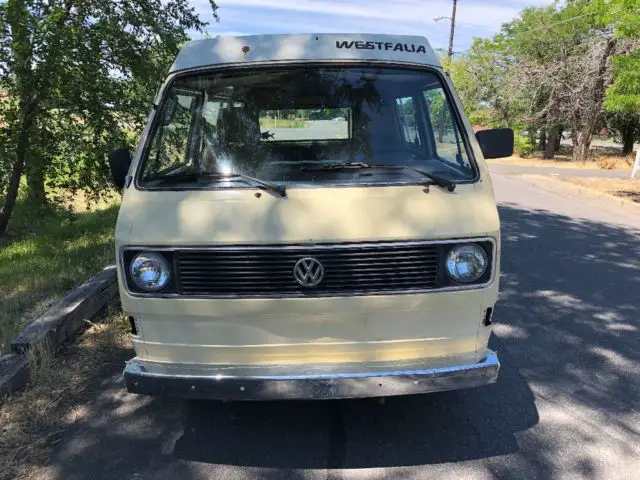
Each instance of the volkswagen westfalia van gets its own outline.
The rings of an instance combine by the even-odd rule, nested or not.
[[[115,182],[124,191],[115,235],[122,308],[130,318],[136,357],[129,361],[124,372],[130,393],[225,399],[319,399],[414,394],[486,385],[495,381],[500,367],[496,354],[487,347],[498,290],[500,258],[500,223],[485,159],[512,154],[513,134],[509,129],[487,130],[474,135],[450,80],[424,37],[354,34],[313,34],[217,38],[191,42],[182,49],[155,101],[135,155],[120,149],[109,157]]]

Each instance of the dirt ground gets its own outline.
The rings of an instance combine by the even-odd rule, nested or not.
[[[582,163],[572,161],[571,156],[567,153],[557,154],[555,159],[551,160],[545,160],[537,156],[526,158],[522,158],[516,155],[509,157],[500,159],[488,160],[489,163],[512,165],[518,165],[538,167],[543,167],[566,168],[573,169],[577,168],[592,169],[619,169],[631,171],[633,164],[634,156],[606,155],[595,157],[594,160]]]
[[[567,182],[616,197],[621,198],[640,204],[640,179],[595,178],[581,177],[562,177],[561,180]]]
[[[47,459],[51,450],[59,441],[60,436],[77,421],[82,418],[85,411],[84,398],[96,387],[96,379],[103,377],[105,369],[121,369],[130,347],[126,331],[126,320],[121,313],[109,314],[104,323],[92,324],[82,335],[77,343],[70,345],[54,356],[46,346],[31,354],[29,360],[31,376],[27,388],[5,399],[0,399],[0,480],[40,478],[39,469]]]

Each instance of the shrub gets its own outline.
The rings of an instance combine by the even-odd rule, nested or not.
[[[535,146],[531,142],[529,138],[521,135],[515,135],[515,144],[514,149],[519,155],[521,157],[525,158],[531,155],[535,150]]]

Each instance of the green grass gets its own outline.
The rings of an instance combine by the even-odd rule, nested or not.
[[[107,265],[114,263],[114,253],[113,238],[118,207],[114,202],[80,213],[73,213],[56,206],[37,207],[20,200],[16,205],[8,230],[0,239],[0,355],[9,353],[11,338],[26,324],[44,311],[65,293],[100,271]]]

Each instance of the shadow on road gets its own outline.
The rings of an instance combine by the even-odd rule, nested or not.
[[[640,318],[640,221],[636,232],[619,227],[562,216],[545,211],[525,210],[506,205],[501,208],[503,227],[503,254],[500,302],[497,333],[514,357],[518,368],[527,368],[527,378],[551,394],[564,395],[569,393],[577,404],[614,415],[629,412],[640,391],[640,343],[639,328]]]
[[[634,458],[633,439],[640,438],[637,425],[631,420],[640,392],[640,346],[638,328],[640,313],[640,245],[638,233],[610,225],[573,219],[545,211],[526,210],[505,204],[500,208],[503,223],[502,294],[495,314],[496,332],[490,343],[498,352],[503,366],[498,383],[484,388],[420,396],[389,398],[384,405],[375,400],[311,402],[232,403],[154,399],[127,395],[118,375],[89,406],[87,415],[76,423],[58,448],[55,464],[58,479],[82,478],[89,468],[98,473],[102,465],[110,465],[102,477],[97,473],[92,478],[116,478],[142,471],[140,478],[210,478],[232,467],[259,467],[242,471],[241,478],[279,478],[278,469],[290,469],[289,478],[297,478],[298,469],[349,469],[375,467],[406,467],[406,477],[429,478],[429,470],[416,470],[422,465],[438,465],[442,469],[472,466],[488,476],[507,478],[596,477],[609,447],[621,458]],[[460,464],[471,459],[481,462]]]
[[[518,451],[514,433],[535,425],[538,420],[531,392],[515,370],[507,365],[497,385],[479,389],[428,395],[388,398],[383,405],[376,399],[314,402],[222,403],[200,401],[187,404],[184,434],[176,443],[174,455],[185,460],[247,466],[294,469],[395,467],[448,462],[501,455]]]

